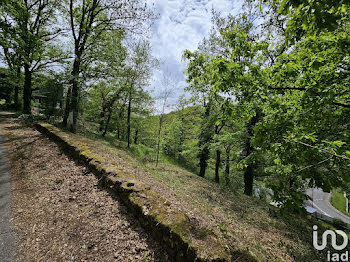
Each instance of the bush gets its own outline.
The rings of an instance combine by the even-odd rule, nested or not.
[[[7,103],[8,102],[4,99],[0,99],[0,110],[2,110],[11,111],[15,109],[13,104]]]
[[[152,159],[154,158],[155,154],[155,150],[144,145],[140,144],[133,144],[130,149],[131,152],[137,159],[142,160],[146,157]]]
[[[18,117],[21,121],[28,123],[32,123],[40,120],[44,120],[45,119],[41,116],[37,116],[29,114],[23,114]]]

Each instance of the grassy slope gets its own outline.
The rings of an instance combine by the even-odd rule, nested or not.
[[[176,200],[175,206],[182,208],[191,219],[217,232],[224,241],[235,249],[245,250],[260,261],[324,261],[324,254],[316,253],[312,245],[312,225],[316,223],[313,219],[294,216],[288,216],[282,217],[275,208],[262,201],[230,190],[213,182],[209,181],[166,161],[162,162],[157,168],[154,163],[142,162],[143,156],[151,153],[146,147],[133,145],[131,149],[126,149],[124,142],[118,141],[111,137],[102,138],[96,134],[83,134],[93,139],[99,150],[111,155],[117,155],[124,161],[129,162],[132,167],[148,176],[146,181],[155,181],[153,188],[168,197]],[[324,224],[319,224],[319,228],[324,228]]]
[[[337,190],[335,190],[332,192],[332,196],[330,201],[333,206],[334,207],[338,210],[346,215],[348,215],[350,214],[346,212],[346,200],[343,193]]]

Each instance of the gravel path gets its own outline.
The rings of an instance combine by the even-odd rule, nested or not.
[[[98,182],[95,176],[82,166],[78,165],[64,154],[55,143],[51,142],[34,129],[24,127],[17,121],[9,119],[0,118],[0,128],[9,140],[9,157],[11,165],[13,200],[13,211],[15,230],[18,235],[18,244],[16,252],[17,261],[163,261],[169,261],[166,252],[141,227],[137,220],[128,214],[126,207],[114,200],[104,191],[97,186]]]

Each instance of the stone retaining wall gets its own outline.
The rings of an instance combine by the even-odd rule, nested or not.
[[[128,175],[123,173],[119,170],[110,168],[104,165],[104,161],[96,154],[90,151],[89,147],[80,141],[76,135],[65,132],[49,124],[44,123],[35,124],[39,131],[45,134],[60,145],[64,150],[74,158],[89,168],[99,179],[101,185],[112,194],[116,195],[129,209],[140,221],[143,226],[147,230],[166,247],[168,252],[175,260],[180,262],[191,261],[231,261],[231,257],[227,247],[222,243],[214,233],[208,229],[199,226],[191,222],[189,218],[184,214],[171,208],[171,203],[155,192],[148,186]]]

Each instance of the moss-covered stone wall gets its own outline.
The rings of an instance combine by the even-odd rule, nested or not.
[[[63,131],[47,123],[40,123],[35,125],[39,131],[45,134],[60,145],[66,152],[86,166],[98,177],[101,185],[112,194],[116,195],[140,221],[142,225],[162,243],[167,248],[168,252],[178,262],[191,261],[231,261],[231,257],[227,247],[218,238],[213,232],[208,229],[199,226],[191,222],[189,218],[184,214],[171,208],[169,201],[165,199],[157,193],[153,191],[150,187],[135,179],[132,175],[122,173],[116,167],[115,170],[106,167],[102,158],[97,154],[91,151],[86,143],[81,142],[78,136]]]

